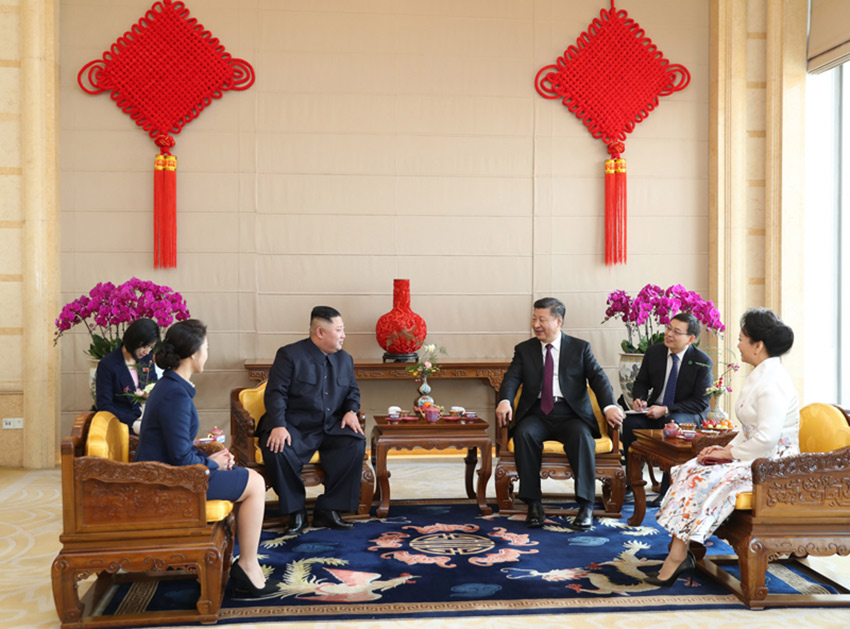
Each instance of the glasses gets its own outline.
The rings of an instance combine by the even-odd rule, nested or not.
[[[683,336],[688,335],[688,331],[681,331],[677,330],[670,325],[669,324],[665,326],[665,328],[666,332],[670,332],[678,336]]]

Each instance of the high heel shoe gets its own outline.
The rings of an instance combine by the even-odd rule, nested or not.
[[[231,578],[235,591],[243,595],[247,594],[251,598],[255,598],[272,594],[277,591],[277,587],[272,583],[267,580],[264,588],[257,588],[253,583],[238,563],[234,563],[231,567]]]
[[[696,564],[695,557],[689,550],[685,559],[680,564],[669,578],[664,580],[659,579],[657,575],[644,577],[644,581],[649,584],[661,587],[670,587],[675,583],[681,573],[695,568]]]

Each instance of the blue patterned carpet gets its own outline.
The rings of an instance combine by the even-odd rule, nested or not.
[[[568,527],[566,518],[551,517],[543,529],[527,530],[523,516],[480,516],[474,504],[393,505],[388,518],[359,521],[351,532],[312,528],[297,536],[287,536],[277,530],[264,531],[260,559],[270,578],[279,583],[279,592],[264,599],[240,599],[228,591],[218,622],[350,619],[354,618],[423,617],[491,614],[688,609],[745,608],[727,590],[699,572],[683,575],[672,588],[660,588],[644,583],[642,576],[658,570],[667,552],[668,535],[655,524],[655,509],[648,509],[643,526],[631,527],[626,522],[632,507],[626,504],[622,520],[595,519],[593,529],[581,533]],[[176,609],[192,607],[198,591],[196,583],[181,581],[161,584],[143,604],[149,609]],[[801,587],[799,577],[787,570],[787,582],[769,573],[768,586],[771,592],[795,592]],[[708,554],[728,554],[732,550],[717,538],[710,539]],[[118,610],[129,586],[118,589],[107,611]]]

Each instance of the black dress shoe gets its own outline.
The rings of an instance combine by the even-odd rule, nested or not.
[[[259,588],[253,584],[247,575],[238,563],[231,565],[231,581],[236,592],[243,596],[254,598],[273,594],[279,590],[275,584],[267,580],[263,588]]]
[[[535,501],[528,504],[526,522],[527,528],[539,528],[543,527],[545,520],[545,514],[541,501]]]
[[[681,573],[695,568],[696,563],[694,555],[689,550],[686,557],[669,578],[665,580],[660,580],[657,575],[644,577],[644,582],[661,587],[670,587],[675,583]]]
[[[593,521],[592,518],[593,512],[591,506],[581,506],[572,523],[572,528],[579,530],[589,530],[592,526]]]
[[[307,527],[307,513],[306,509],[303,509],[289,514],[289,522],[286,531],[285,530],[286,535],[296,535],[301,533]]]
[[[325,527],[341,530],[345,530],[352,529],[354,525],[343,520],[337,511],[333,510],[315,509],[313,516],[312,526],[316,528]]]
[[[661,503],[663,499],[663,495],[660,494],[657,496],[652,500],[647,503],[647,507],[656,508],[660,507]]]

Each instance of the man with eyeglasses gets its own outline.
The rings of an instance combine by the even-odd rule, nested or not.
[[[640,429],[660,428],[668,422],[700,424],[705,417],[709,407],[706,390],[712,383],[712,359],[693,345],[701,331],[701,323],[690,313],[678,313],[666,327],[664,342],[648,347],[633,387],[633,410],[641,414],[628,414],[623,425],[622,441],[627,462],[628,450],[635,438],[633,430]],[[659,495],[649,506],[658,506],[669,485],[669,474],[665,473],[661,485]]]

